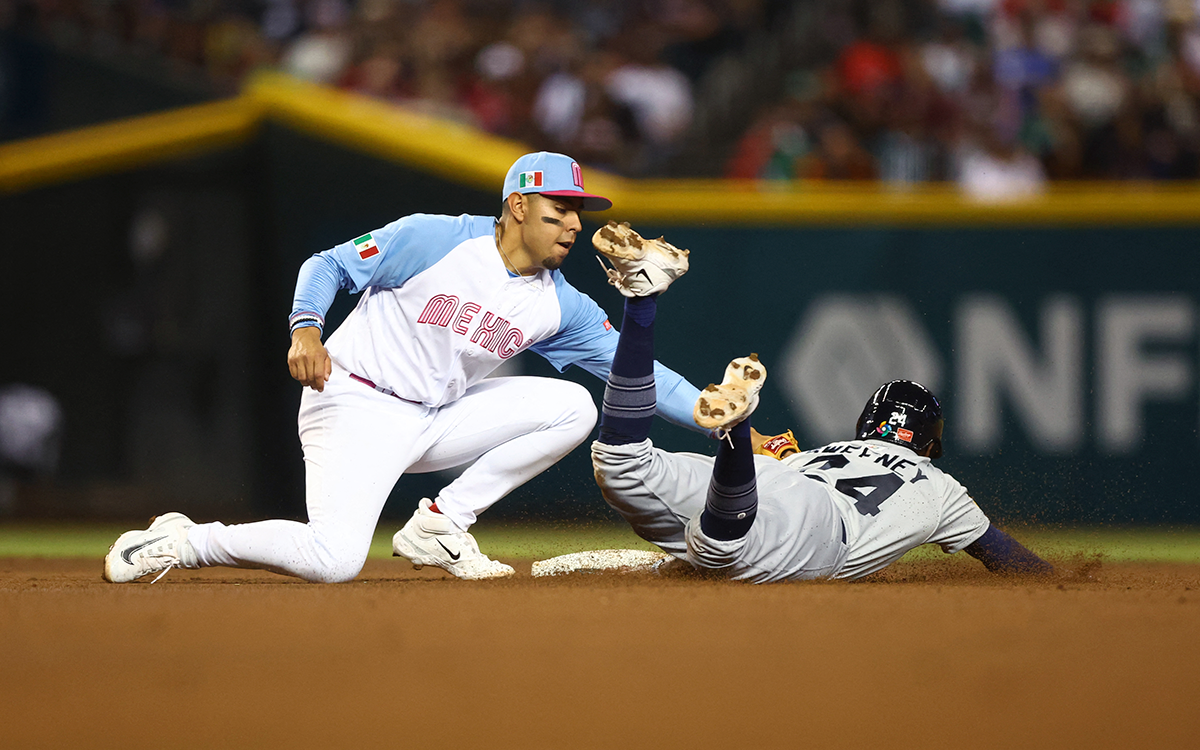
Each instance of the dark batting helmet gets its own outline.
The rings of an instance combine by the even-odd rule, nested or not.
[[[944,423],[942,409],[936,397],[925,387],[915,382],[906,380],[895,380],[882,385],[868,401],[856,425],[856,439],[863,440],[868,439],[881,440],[912,449],[919,454],[932,445],[930,458],[939,458],[942,454],[941,440]]]

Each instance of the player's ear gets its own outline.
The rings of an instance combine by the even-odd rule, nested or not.
[[[506,200],[507,205],[512,216],[520,223],[525,221],[528,209],[528,196],[515,192],[510,194]]]

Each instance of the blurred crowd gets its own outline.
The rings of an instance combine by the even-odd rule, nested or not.
[[[743,131],[730,143],[707,145],[717,159],[706,171],[744,179],[881,180],[894,185],[954,180],[970,192],[995,198],[1039,192],[1048,180],[1200,179],[1200,0],[592,0],[0,0],[0,27],[34,32],[62,48],[151,57],[203,75],[220,89],[234,92],[249,73],[264,66],[467,123],[538,147],[568,152],[589,164],[629,175],[663,175],[680,152],[697,105],[695,93],[706,72],[723,53],[744,54],[751,41],[779,31],[790,7],[807,3],[813,10],[808,38],[820,40],[802,66],[769,73],[783,80],[777,98],[747,112]]]
[[[773,0],[573,0],[549,2],[510,0],[0,0],[0,18],[54,40],[56,46],[105,53],[138,54],[166,59],[176,67],[202,71],[216,85],[232,92],[255,68],[277,68],[304,79],[351,90],[463,122],[540,147],[568,152],[587,163],[627,174],[649,174],[660,171],[692,121],[694,87],[713,59],[744,44],[748,31],[768,24]]]
[[[831,55],[819,64],[788,72],[785,94],[759,111],[727,165],[728,177],[829,180],[880,180],[899,186],[924,181],[955,181],[970,194],[994,199],[1040,192],[1048,180],[1163,180],[1200,178],[1200,8],[1198,0],[880,0],[871,3],[845,4],[820,19],[822,37],[830,40]]]

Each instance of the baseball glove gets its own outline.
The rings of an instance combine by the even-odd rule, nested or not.
[[[759,454],[769,456],[780,460],[793,454],[800,452],[798,444],[791,430],[784,433],[768,438],[754,451]]]

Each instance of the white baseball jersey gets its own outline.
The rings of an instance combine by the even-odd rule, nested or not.
[[[494,239],[496,220],[490,217],[415,214],[314,256],[302,266],[291,318],[324,317],[338,288],[363,293],[355,309],[325,343],[336,364],[401,398],[435,407],[453,402],[509,358],[530,348],[563,372],[573,363],[605,380],[619,339],[602,308],[572,287],[558,271],[541,270],[533,276],[516,276],[505,268]],[[655,363],[660,416],[696,431],[691,410],[699,391],[675,372]]]
[[[649,439],[637,443],[610,445],[597,441],[592,444],[593,467],[604,499],[625,518],[640,537],[700,567],[725,570],[731,578],[758,583],[823,578],[859,578],[886,567],[917,546],[936,542],[948,553],[958,552],[986,533],[990,522],[958,482],[909,449],[877,441],[835,443],[781,460],[755,455],[758,499],[757,517],[745,537],[721,542],[705,536],[698,521],[704,508],[715,459],[711,456],[658,450]]]
[[[835,443],[787,457],[781,463],[826,486],[845,523],[849,556],[835,578],[860,578],[894,563],[910,550],[927,543],[937,543],[946,553],[955,553],[970,545],[987,531],[990,521],[959,482],[910,449],[883,442],[858,440]]]

